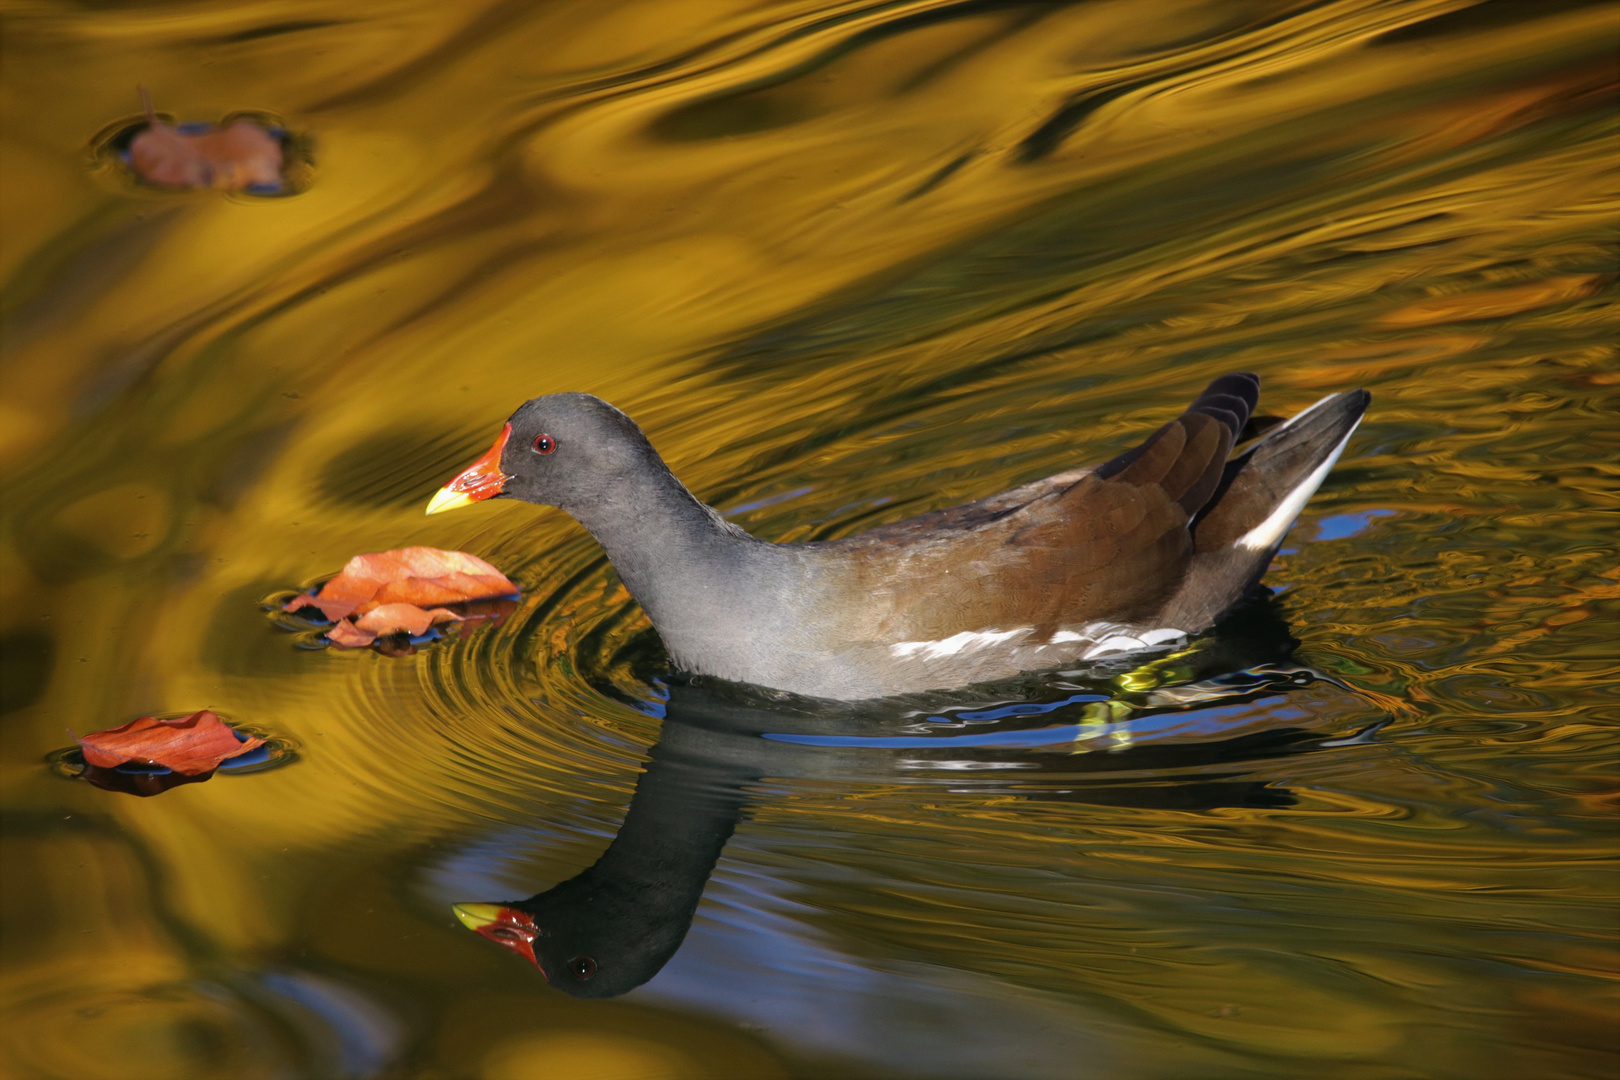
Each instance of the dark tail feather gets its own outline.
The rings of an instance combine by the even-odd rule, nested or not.
[[[1193,524],[1196,552],[1215,552],[1233,546],[1269,557],[1308,500],[1318,488],[1361,419],[1371,398],[1364,389],[1334,394],[1266,433],[1247,451],[1226,464],[1219,487],[1204,513]]]
[[[1193,524],[1194,555],[1180,587],[1163,612],[1166,624],[1194,632],[1205,629],[1245,598],[1263,576],[1280,542],[1304,506],[1328,474],[1366,410],[1371,396],[1363,389],[1332,395],[1265,433],[1221,470],[1219,487]]]

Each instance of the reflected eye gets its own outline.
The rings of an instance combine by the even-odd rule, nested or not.
[[[597,964],[590,956],[578,956],[568,962],[568,968],[575,977],[582,981],[590,979],[597,972]]]
[[[536,437],[533,442],[533,448],[537,453],[544,454],[551,454],[556,448],[556,441],[548,434],[541,434]]]

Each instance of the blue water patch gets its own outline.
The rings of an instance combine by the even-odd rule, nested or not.
[[[721,516],[728,518],[755,510],[791,501],[809,493],[814,490],[814,486],[803,486],[723,510]]]
[[[864,737],[854,736],[782,734],[768,733],[762,736],[768,740],[801,745],[855,748],[889,748],[940,749],[995,746],[1014,748],[1030,748],[1073,741],[1080,736],[1082,725],[1070,724],[1050,728],[957,735],[924,736]]]
[[[1244,702],[1185,711],[1180,710],[1135,716],[1107,722],[1092,721],[1032,729],[964,734],[944,732],[936,736],[908,736],[874,737],[769,733],[761,736],[768,740],[799,745],[875,749],[931,749],[944,751],[970,747],[992,747],[1030,749],[1095,739],[1109,735],[1126,735],[1134,744],[1163,738],[1220,736],[1229,732],[1235,723],[1253,716],[1255,705]],[[1268,711],[1269,719],[1292,721],[1309,719],[1307,712],[1286,703]],[[1090,695],[1076,695],[1082,701],[1107,700]],[[1054,703],[1053,708],[1070,702]]]
[[[1396,511],[1385,509],[1372,509],[1358,512],[1330,516],[1320,520],[1317,524],[1316,540],[1321,541],[1342,539],[1357,535],[1367,529],[1375,518],[1393,516]]]
[[[1052,712],[1070,705],[1100,702],[1108,700],[1108,695],[1089,693],[1081,693],[1058,701],[1049,703],[1019,702],[989,709],[954,714],[955,720],[984,722],[1025,715],[1038,715]]]
[[[327,1074],[353,1078],[373,1077],[389,1071],[404,1043],[405,1029],[398,1019],[382,1006],[352,987],[302,971],[261,972],[257,978],[266,990],[312,1014],[336,1043],[338,1071]]]
[[[1059,727],[968,735],[908,736],[879,737],[800,735],[766,733],[763,737],[769,740],[802,745],[883,748],[920,748],[954,746],[995,746],[1034,747],[1074,739],[1079,731],[1078,725],[1064,725]],[[986,709],[956,713],[951,717],[936,716],[924,721],[953,727],[961,722],[982,723],[1019,716],[1047,714],[1072,705],[1108,701],[1107,694],[1081,693],[1054,702],[1017,702]]]
[[[221,763],[220,770],[228,772],[254,766],[262,765],[270,760],[273,752],[271,744],[267,742],[255,748]],[[236,733],[239,741],[245,741],[245,737],[240,733]]]

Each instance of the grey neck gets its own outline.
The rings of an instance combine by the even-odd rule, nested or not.
[[[627,587],[674,650],[699,625],[724,624],[728,607],[734,609],[752,587],[760,585],[758,571],[775,545],[762,542],[721,518],[718,513],[694,497],[650,450],[641,468],[621,473],[593,500],[563,507],[595,536]]]

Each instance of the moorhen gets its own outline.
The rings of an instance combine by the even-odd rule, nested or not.
[[[594,535],[661,637],[676,668],[811,696],[853,700],[957,686],[1175,645],[1209,628],[1257,584],[1289,528],[1343,450],[1371,398],[1364,389],[1333,394],[1267,431],[1234,457],[1258,401],[1259,376],[1236,372],[1214,380],[1183,414],[1155,431],[1141,445],[1099,466],[1066,471],[972,503],[923,514],[835,541],[777,544],[754,538],[697,499],[677,480],[630,417],[593,395],[569,392],[536,398],[518,407],[489,451],[433,497],[429,514],[497,496],[565,509]]]

